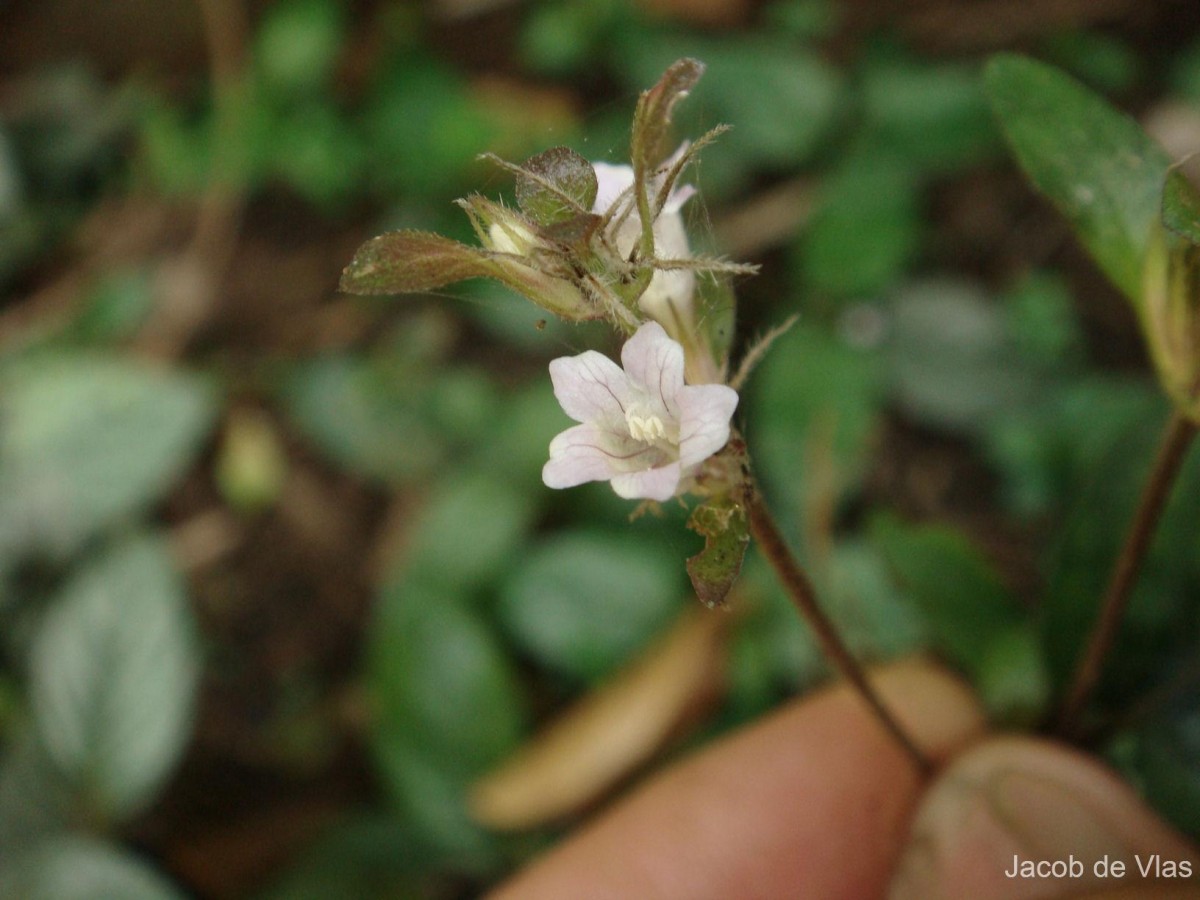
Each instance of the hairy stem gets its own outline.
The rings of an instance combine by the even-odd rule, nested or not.
[[[814,589],[787,546],[769,510],[765,507],[757,490],[752,488],[747,506],[750,529],[762,552],[802,616],[815,633],[826,657],[857,691],[880,722],[910,758],[923,778],[932,773],[932,764],[883,702],[842,640],[833,623],[821,607]]]
[[[1158,452],[1121,550],[1116,560],[1097,618],[1079,661],[1072,681],[1055,717],[1055,732],[1064,737],[1074,735],[1078,726],[1078,718],[1098,682],[1103,663],[1114,642],[1130,598],[1131,592],[1182,463],[1197,431],[1197,425],[1179,412],[1175,412],[1163,433]]]

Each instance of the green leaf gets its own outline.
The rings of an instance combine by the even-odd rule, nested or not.
[[[783,508],[802,509],[809,490],[819,487],[841,496],[855,488],[865,469],[873,435],[879,423],[884,395],[880,355],[859,350],[817,327],[801,322],[778,340],[751,382],[749,421],[752,427],[749,443],[754,449],[755,464],[770,487],[769,495],[781,498]],[[822,468],[817,476],[814,463]]]
[[[710,68],[705,87],[721,119],[733,125],[733,129],[713,152],[741,153],[763,165],[794,167],[814,150],[833,122],[841,95],[841,83],[837,73],[814,53],[783,42],[749,38],[738,40],[727,37],[711,44],[705,58]]]
[[[69,333],[73,341],[103,343],[131,337],[142,325],[153,309],[154,299],[151,274],[148,269],[117,269],[103,274],[88,293],[85,304],[70,325]]]
[[[83,836],[62,836],[45,842],[32,851],[10,860],[0,870],[0,900],[130,900],[183,900],[184,895],[147,865],[115,845]]]
[[[1111,107],[1107,102],[1068,76],[1047,65],[1014,55],[1001,55],[990,60],[985,72],[985,85],[1008,142],[1026,174],[1072,224],[1078,236],[1105,274],[1136,304],[1140,301],[1145,256],[1151,224],[1158,216],[1163,183],[1171,160],[1134,120]]]
[[[1014,285],[1007,290],[1001,299],[1004,307],[1005,326],[1023,362],[1049,373],[1076,373],[1083,358],[1084,338],[1075,310],[1071,289],[1063,275],[1046,271],[1033,271],[1026,274]]]
[[[998,144],[998,135],[983,90],[977,66],[948,63],[936,64],[885,48],[885,59],[868,59],[862,78],[864,134],[871,145],[918,171],[939,172],[959,168],[975,161]]]
[[[370,688],[378,704],[374,738],[378,750],[401,738],[407,746],[438,761],[445,770],[465,776],[475,775],[509,751],[520,737],[525,716],[523,699],[512,666],[486,622],[461,602],[455,589],[426,583],[419,578],[402,578],[382,589],[370,634]]]
[[[594,531],[554,536],[527,552],[510,578],[502,586],[497,612],[503,624],[532,656],[546,666],[584,680],[597,679],[634,653],[670,621],[684,597],[680,568],[666,551],[660,551],[633,533],[616,534]]]
[[[562,408],[555,397],[549,378],[539,378],[511,394],[497,412],[497,418],[487,444],[477,461],[481,466],[494,468],[501,477],[507,477],[514,484],[541,495],[546,490],[541,478],[541,471],[548,458],[548,447],[551,440],[563,427]]]
[[[994,721],[1013,727],[1033,727],[1047,707],[1051,692],[1051,683],[1040,635],[1030,622],[1023,622],[1011,630],[994,635],[978,665],[976,687]]]
[[[496,869],[500,863],[499,840],[470,819],[465,798],[471,779],[462,774],[453,756],[448,757],[420,749],[420,739],[410,735],[392,733],[376,739],[376,754],[380,772],[403,822],[415,831],[425,856],[424,867],[427,872],[440,867],[480,875]]]
[[[1044,55],[1047,62],[1062,68],[1092,87],[1109,93],[1128,92],[1135,87],[1142,72],[1144,56],[1117,32],[1110,36],[1099,32],[1069,31],[1050,36],[1041,42],[1039,55]]]
[[[368,150],[359,133],[340,111],[327,104],[310,102],[282,116],[272,129],[272,140],[269,165],[279,178],[292,187],[303,197],[328,212],[361,191],[364,167]]]
[[[698,598],[709,608],[723,605],[741,570],[743,560],[750,540],[745,511],[740,505],[726,501],[722,503],[713,501],[697,507],[689,519],[688,527],[705,537],[704,549],[687,560],[686,568]]]
[[[919,244],[922,230],[918,180],[908,168],[894,160],[871,154],[858,154],[839,167],[822,189],[820,203],[808,227],[802,234],[799,247],[801,267],[806,281],[812,288],[840,296],[868,295],[877,293],[896,282]]]
[[[1001,581],[994,568],[962,533],[940,525],[908,525],[892,515],[881,515],[872,522],[871,534],[903,590],[924,613],[935,642],[953,662],[976,673],[995,639],[1020,625],[1023,617],[1011,594]]]
[[[846,11],[833,0],[775,0],[764,9],[764,22],[772,29],[776,29],[791,37],[803,40],[817,40],[830,37],[836,30]]]
[[[483,618],[463,605],[455,589],[425,583],[417,578],[404,578],[382,591],[370,632],[368,686],[375,704],[371,743],[384,782],[398,807],[426,838],[441,847],[475,857],[487,850],[486,838],[467,818],[463,793],[468,783],[513,750],[522,733],[526,715],[524,699],[513,666]]]
[[[205,383],[194,376],[151,368],[142,364],[96,356],[29,357],[0,372],[0,530],[0,557],[35,549],[48,553],[66,553],[118,520],[141,512],[161,498],[191,463],[207,433],[215,412],[214,396]]]
[[[587,3],[568,3],[538,4],[528,9],[519,41],[520,57],[527,67],[541,74],[561,76],[580,71],[590,64],[619,5],[605,0],[593,0]]]
[[[789,694],[811,685],[829,671],[818,642],[760,553],[752,553],[748,557],[741,577],[748,595],[760,601],[749,605],[748,613],[738,630],[732,663],[733,690],[750,694],[741,701],[754,703],[756,697],[772,696],[777,700],[782,692]]]
[[[427,583],[437,583],[457,593],[477,587],[496,574],[511,559],[531,525],[536,499],[542,494],[485,472],[459,471],[439,484],[416,520],[404,570],[418,575]]]
[[[1185,707],[1178,713],[1153,722],[1135,733],[1123,735],[1115,742],[1114,754],[1118,766],[1133,784],[1137,784],[1148,801],[1169,821],[1185,833],[1194,837],[1200,833],[1200,712],[1182,698],[1176,705]]]
[[[339,819],[297,857],[294,865],[282,874],[266,892],[255,895],[257,900],[328,900],[335,897],[388,898],[399,900],[410,896],[402,887],[408,881],[448,860],[433,858],[430,849],[409,824],[390,813],[358,812]],[[411,896],[419,896],[414,887]]]
[[[1062,487],[1065,507],[1052,543],[1046,548],[1046,586],[1043,605],[1044,631],[1050,670],[1057,686],[1066,685],[1097,614],[1097,608],[1149,470],[1166,417],[1165,405],[1143,383],[1083,384],[1069,394],[1045,427],[1060,442],[1058,465],[1069,474]],[[1171,679],[1180,659],[1194,653],[1195,630],[1190,624],[1200,612],[1200,557],[1196,552],[1195,508],[1200,492],[1200,454],[1188,454],[1178,475],[1135,583],[1117,640],[1107,658],[1096,706],[1114,711],[1124,709],[1130,696],[1142,695],[1150,684]]]
[[[345,9],[334,0],[285,0],[269,7],[257,34],[255,50],[252,56],[267,86],[284,95],[301,97],[327,87],[343,43]]]
[[[836,542],[828,559],[828,570],[818,587],[822,597],[826,597],[835,622],[851,650],[860,658],[871,659],[889,658],[912,653],[927,646],[928,637],[923,615],[896,583],[892,572],[879,549],[863,535]]]
[[[471,368],[447,368],[439,360],[421,359],[420,349],[387,347],[365,360],[358,356],[330,356],[300,362],[282,383],[282,396],[290,416],[312,442],[335,461],[357,475],[393,485],[427,472],[453,459],[455,451],[492,428],[492,415],[499,401],[490,379]]]
[[[435,198],[440,202],[457,194],[480,149],[492,144],[496,129],[489,123],[484,106],[472,97],[463,75],[428,52],[412,49],[392,55],[389,65],[381,67],[379,78],[371,88],[362,113],[365,140],[370,151],[367,159],[374,186],[389,202],[398,196]]]
[[[129,816],[149,802],[177,762],[189,736],[200,661],[194,626],[182,585],[160,540],[135,538],[110,549],[67,582],[53,602],[34,641],[30,662],[30,693],[36,729],[49,756],[102,814],[117,819]]]
[[[516,196],[522,211],[539,224],[548,226],[567,222],[592,209],[599,188],[596,173],[590,162],[568,147],[555,147],[537,154],[524,162],[516,183]]]
[[[996,412],[1019,405],[1037,390],[1039,372],[1019,358],[1014,341],[1010,338],[1001,309],[989,300],[979,287],[968,282],[941,280],[906,285],[894,298],[890,356],[893,388],[901,405],[918,419],[948,429],[971,430],[989,423]]]

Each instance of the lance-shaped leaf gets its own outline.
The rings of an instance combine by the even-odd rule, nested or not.
[[[688,527],[705,537],[705,547],[700,553],[688,559],[686,565],[689,576],[699,599],[709,608],[722,606],[739,574],[749,540],[748,525],[744,508],[732,499],[712,501],[698,507],[689,518]]]
[[[1105,100],[1055,68],[1015,55],[1002,55],[990,60],[985,73],[986,89],[1009,144],[1026,174],[1072,224],[1080,239],[1107,276],[1137,304],[1141,299],[1144,261],[1152,224],[1158,219],[1162,189],[1171,159],[1133,119],[1111,107]]]
[[[539,224],[545,226],[557,225],[591,212],[598,190],[597,176],[593,166],[579,154],[569,148],[560,146],[549,149],[530,158],[517,170],[516,189],[517,200],[523,212]]]
[[[411,230],[402,230],[384,234],[370,240],[361,246],[341,276],[339,289],[345,292],[359,294],[395,294],[427,291],[470,278],[494,276],[493,268],[486,254],[479,250],[433,233]]]
[[[383,234],[365,243],[344,271],[339,286],[342,291],[359,294],[390,294],[426,291],[471,278],[487,277],[497,280],[553,314],[575,322],[600,316],[584,299],[577,287],[569,282],[546,272],[517,255],[479,249],[427,232],[404,230]]]

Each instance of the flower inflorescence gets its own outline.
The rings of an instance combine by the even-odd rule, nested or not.
[[[687,564],[699,594],[707,602],[721,602],[738,569],[748,539],[743,501],[750,489],[742,442],[731,440],[738,392],[728,384],[725,338],[711,323],[723,319],[700,299],[700,280],[756,271],[754,267],[696,255],[691,252],[682,212],[696,188],[679,181],[700,150],[725,129],[718,128],[666,154],[671,111],[702,75],[702,64],[685,58],[671,66],[656,85],[641,96],[634,116],[630,164],[591,163],[571,149],[556,146],[518,165],[484,155],[516,177],[516,207],[473,194],[459,201],[472,222],[480,246],[469,246],[435,234],[409,230],[384,234],[363,245],[343,274],[341,289],[356,293],[398,293],[429,290],[464,279],[483,277],[498,280],[554,315],[570,321],[607,320],[625,337],[620,366],[595,350],[554,360],[549,366],[555,394],[567,415],[577,422],[552,440],[542,477],[547,487],[564,488],[604,480],[623,498],[661,502],[691,494],[702,499],[688,523],[705,537],[707,547]]]

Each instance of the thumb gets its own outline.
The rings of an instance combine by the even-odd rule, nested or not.
[[[1181,897],[1200,898],[1199,866],[1196,848],[1162,822],[1121,780],[1092,759],[1052,743],[1030,739],[999,738],[980,745],[954,761],[924,797],[912,826],[911,838],[890,894],[894,900],[971,897],[980,900],[1008,900],[1118,890],[1113,896],[1177,896],[1164,889],[1182,887]]]

